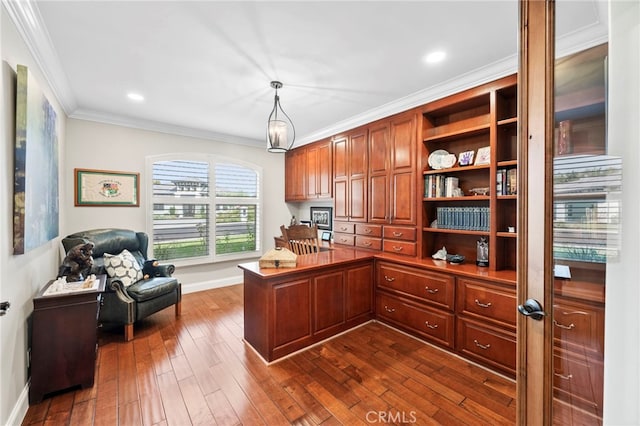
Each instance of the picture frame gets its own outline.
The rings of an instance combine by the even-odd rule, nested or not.
[[[473,164],[474,157],[475,153],[475,151],[471,150],[469,151],[465,151],[460,153],[458,157],[458,165],[461,166],[468,166]]]
[[[323,231],[321,237],[322,241],[330,241],[331,239],[331,231]]]
[[[487,146],[485,147],[479,148],[476,155],[476,159],[474,165],[486,165],[490,164],[490,159],[491,153],[490,148],[491,147]]]
[[[74,171],[74,196],[75,206],[112,206],[139,207],[140,203],[140,174],[131,172],[103,170],[84,169],[76,168]]]
[[[311,222],[317,225],[318,229],[332,231],[332,207],[310,207],[310,214]]]

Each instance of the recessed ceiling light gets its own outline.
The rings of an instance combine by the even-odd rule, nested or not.
[[[140,102],[144,101],[144,96],[138,93],[134,93],[132,92],[127,94],[127,97],[131,100],[135,102]]]
[[[426,63],[432,64],[440,62],[444,60],[447,54],[443,51],[435,51],[433,52],[428,54],[424,59]]]

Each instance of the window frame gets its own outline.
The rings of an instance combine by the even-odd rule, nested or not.
[[[262,246],[263,214],[263,168],[258,165],[229,157],[214,154],[192,153],[178,153],[151,155],[146,157],[146,174],[149,178],[146,183],[146,198],[148,209],[145,215],[146,219],[146,231],[150,239],[149,255],[154,258],[154,207],[156,203],[165,204],[169,201],[175,202],[175,198],[161,197],[154,196],[153,188],[154,184],[153,173],[154,164],[163,161],[190,161],[207,163],[209,176],[209,198],[182,199],[179,204],[207,204],[209,211],[209,254],[204,256],[174,259],[166,259],[176,266],[189,266],[256,258],[261,255]],[[216,250],[216,205],[231,203],[256,205],[256,234],[255,238],[256,250],[248,252],[218,254]],[[216,164],[231,164],[247,168],[254,171],[257,176],[257,197],[216,197]]]

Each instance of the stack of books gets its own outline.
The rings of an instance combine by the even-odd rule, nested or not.
[[[485,231],[489,231],[490,223],[490,211],[489,207],[438,207],[436,210],[437,228],[442,229],[464,230]]]
[[[510,169],[498,169],[497,172],[496,187],[496,191],[497,195],[517,195],[517,168],[512,168]]]
[[[459,179],[456,177],[441,175],[427,175],[424,179],[424,197],[427,198],[453,197],[457,191],[455,191],[459,186]]]

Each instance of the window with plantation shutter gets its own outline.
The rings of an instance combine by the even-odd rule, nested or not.
[[[259,167],[240,163],[236,161],[208,155],[152,156],[148,160],[151,177],[152,211],[149,233],[153,242],[154,257],[160,260],[207,262],[254,256],[259,251],[260,231],[259,223],[261,200],[260,193],[261,171]]]

